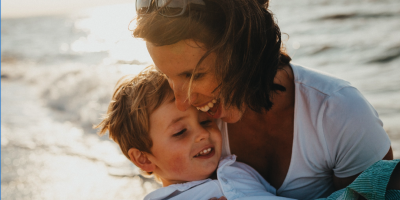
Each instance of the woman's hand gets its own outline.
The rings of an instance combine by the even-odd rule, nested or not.
[[[386,189],[389,190],[400,190],[400,164],[397,164],[397,165],[393,171],[389,181]]]

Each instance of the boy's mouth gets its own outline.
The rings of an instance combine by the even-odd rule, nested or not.
[[[195,158],[200,157],[205,157],[203,158],[208,157],[210,157],[215,153],[214,148],[210,147],[208,148],[206,148],[202,150],[197,154],[194,156]]]

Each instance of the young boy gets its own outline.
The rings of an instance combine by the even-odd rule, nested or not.
[[[95,128],[100,128],[100,136],[108,130],[111,138],[118,143],[125,156],[147,174],[153,174],[162,182],[163,187],[147,195],[144,200],[173,199],[205,199],[225,197],[229,199],[266,199],[273,200],[289,199],[276,196],[276,190],[252,168],[244,163],[236,162],[234,155],[229,155],[228,144],[223,144],[221,133],[215,121],[203,112],[199,112],[196,108],[192,107],[185,111],[179,111],[174,105],[174,95],[165,76],[152,67],[148,67],[136,76],[126,76],[119,80],[111,102],[108,109],[106,118]],[[344,199],[357,200],[360,194],[368,199],[400,199],[400,167],[396,167],[399,160],[393,161],[379,161],[364,172],[349,186],[332,194],[326,199]]]
[[[179,111],[174,104],[174,95],[166,78],[152,67],[148,67],[135,77],[124,77],[118,81],[113,97],[108,109],[106,118],[95,128],[100,128],[100,134],[104,134],[108,130],[111,139],[118,143],[125,156],[147,174],[154,174],[162,182],[163,187],[147,195],[144,199],[207,199],[224,196],[228,199],[254,198],[259,199],[288,199],[275,196],[276,190],[269,184],[251,167],[243,163],[236,162],[234,155],[226,156],[222,159],[222,143],[221,134],[215,121],[204,113],[192,107],[185,111]]]

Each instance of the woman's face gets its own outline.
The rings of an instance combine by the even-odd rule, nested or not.
[[[157,68],[167,76],[170,85],[174,92],[176,105],[179,110],[184,111],[188,109],[191,105],[213,117],[214,118],[220,118],[226,122],[231,123],[237,122],[241,117],[243,112],[242,112],[235,108],[225,109],[220,100],[219,97],[218,83],[214,73],[216,54],[212,53],[206,57],[196,71],[197,72],[193,78],[189,98],[188,91],[191,77],[194,70],[199,61],[206,52],[203,44],[190,40],[183,40],[171,45],[159,46],[155,46],[147,41],[147,48]]]

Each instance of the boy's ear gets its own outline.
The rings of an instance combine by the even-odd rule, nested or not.
[[[135,148],[131,148],[130,150],[129,148],[128,154],[130,158],[130,159],[133,163],[144,171],[149,172],[153,172],[155,168],[155,164],[150,161],[145,153]]]

